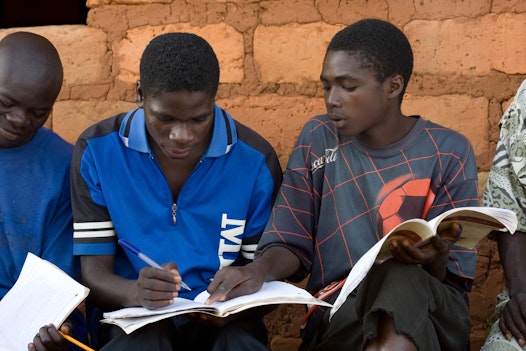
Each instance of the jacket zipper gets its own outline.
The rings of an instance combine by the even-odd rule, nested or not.
[[[172,222],[175,226],[176,222],[176,217],[177,205],[178,204],[174,203],[172,205]]]

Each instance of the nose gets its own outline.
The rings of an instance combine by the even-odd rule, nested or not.
[[[175,123],[177,124],[173,125],[170,131],[169,137],[171,141],[176,143],[179,144],[184,144],[188,143],[193,140],[194,136],[190,126],[185,123]]]
[[[6,116],[7,120],[15,126],[19,127],[23,127],[29,123],[30,122],[30,118],[29,117],[23,110],[19,109],[10,109],[6,114]]]
[[[335,88],[331,87],[331,88],[325,91],[325,101],[327,106],[332,106],[330,107],[339,106],[340,102],[340,100],[337,92]]]

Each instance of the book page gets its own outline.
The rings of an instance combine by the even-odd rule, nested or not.
[[[149,309],[142,307],[130,307],[104,313],[103,317],[106,319],[114,319],[129,318],[149,316],[160,315],[176,312],[187,313],[190,311],[197,311],[205,309],[210,310],[214,310],[215,308],[211,306],[207,306],[200,302],[183,298],[176,297],[171,305],[156,309]]]
[[[506,229],[511,233],[515,232],[517,225],[517,221],[516,214],[512,211],[505,209],[490,207],[463,207],[450,210],[435,218],[428,222],[435,228],[437,233],[446,230],[454,222],[459,223],[463,228],[461,236],[455,245],[470,249],[473,249],[478,242],[494,230],[502,230]]]
[[[260,290],[253,294],[241,296],[222,302],[215,302],[209,306],[215,307],[221,316],[226,316],[233,312],[239,312],[253,307],[274,304],[294,303],[317,304],[330,306],[332,305],[317,300],[308,292],[291,284],[281,281],[270,281],[264,283]],[[194,299],[195,300],[204,303],[210,294],[205,290]]]
[[[193,300],[178,298],[174,298],[174,304],[160,309],[152,310],[141,307],[136,307],[126,308],[116,311],[104,313],[102,322],[116,325],[120,327],[128,334],[136,330],[145,325],[167,318],[186,313],[207,313],[216,316],[225,316],[258,306],[287,303],[296,304],[313,304],[322,305],[330,307],[330,304],[317,299],[305,290],[288,283],[280,281],[274,281],[270,282],[265,282],[259,291],[249,295],[242,296],[223,302],[216,302],[210,305],[203,304],[209,296],[208,292],[204,291]]]
[[[62,324],[69,315],[85,298],[90,290],[80,284],[56,266],[40,258],[29,252],[24,265],[16,283],[0,302],[0,329],[4,335],[0,339],[0,351],[8,345],[16,345],[15,350],[26,350],[28,342],[32,342],[34,337],[42,326],[52,323],[58,327]]]

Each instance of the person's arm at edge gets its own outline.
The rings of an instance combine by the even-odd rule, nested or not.
[[[512,335],[522,347],[526,344],[526,275],[523,268],[526,267],[526,233],[521,231],[517,231],[513,234],[506,232],[495,232],[498,245],[499,254],[506,278],[510,300],[501,314],[499,324],[502,331],[507,339],[511,339]]]

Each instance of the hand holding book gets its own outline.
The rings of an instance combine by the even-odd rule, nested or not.
[[[331,318],[345,301],[347,297],[359,284],[365,277],[375,261],[384,261],[392,257],[389,247],[390,241],[396,238],[408,238],[418,245],[424,245],[434,236],[445,230],[453,223],[459,223],[462,227],[462,233],[455,245],[470,249],[474,248],[476,244],[493,230],[506,230],[513,234],[517,227],[517,216],[512,210],[490,207],[462,207],[452,209],[443,213],[429,221],[417,218],[408,220],[400,224],[385,235],[358,260],[347,276],[346,281],[330,312]]]

